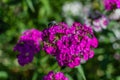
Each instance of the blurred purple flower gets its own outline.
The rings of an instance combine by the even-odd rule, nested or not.
[[[18,56],[18,61],[21,66],[25,66],[24,65],[29,63],[32,62],[34,54],[40,51],[40,43],[42,40],[42,32],[39,31],[35,29],[29,29],[31,30],[27,30],[23,33],[18,42],[15,46],[14,49],[14,51],[18,51],[20,54]]]
[[[120,8],[120,0],[104,0],[103,2],[106,10],[110,11],[111,10],[115,9]]]
[[[66,78],[62,72],[53,73],[55,72],[51,71],[47,74],[47,75],[43,77],[43,80],[69,80],[67,77]]]

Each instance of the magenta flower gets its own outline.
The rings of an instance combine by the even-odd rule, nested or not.
[[[73,67],[80,65],[80,59],[79,55],[75,54],[65,53],[59,53],[56,58],[58,62],[59,65],[62,66],[67,66],[71,68],[75,68]]]
[[[18,42],[14,48],[14,51],[18,51],[19,52],[18,57],[18,61],[21,66],[25,66],[24,65],[29,63],[32,62],[34,54],[40,51],[40,43],[42,40],[42,35],[41,37],[42,34],[43,33],[35,29],[30,29],[32,30],[28,30],[24,32],[18,41]]]
[[[43,40],[43,44],[44,42],[43,49],[47,54],[56,55],[57,51],[56,53],[57,48],[56,45],[57,39],[58,41],[61,37],[62,36],[66,34],[67,34],[68,26],[68,25],[64,23],[61,23],[54,25],[48,28],[43,30],[43,36],[42,34]]]
[[[75,22],[71,27],[67,26],[65,23],[61,23],[57,25],[53,25],[53,26],[48,28],[43,31],[43,43],[44,41],[43,51],[44,49],[46,53],[52,55],[57,58],[56,59],[57,61],[60,66],[67,66],[71,68],[73,68],[79,65],[80,65],[81,59],[87,60],[93,57],[94,55],[94,51],[92,49],[97,47],[98,45],[98,41],[96,37],[94,35],[91,27],[87,27],[86,25],[83,25],[79,23]]]
[[[111,10],[115,9],[120,8],[120,0],[104,0],[103,2],[106,10],[110,11]]]
[[[75,22],[70,28],[67,24],[63,23],[61,23],[53,25],[46,29],[41,32],[35,29],[28,30],[24,32],[20,39],[14,48],[14,50],[19,52],[20,54],[18,56],[18,61],[20,65],[24,66],[24,65],[29,63],[32,62],[35,53],[36,53],[40,51],[40,43],[43,43],[43,47],[42,48],[46,53],[55,57],[58,63],[61,67],[63,66],[67,66],[71,68],[73,68],[81,64],[81,59],[86,61],[90,59],[91,58],[93,58],[94,54],[94,53],[93,49],[97,47],[98,45],[98,41],[96,37],[95,37],[91,27],[89,27],[85,25]],[[55,80],[57,80],[56,78]]]
[[[43,77],[43,80],[69,80],[67,77],[66,78],[62,72],[53,73],[55,72],[51,71],[47,74],[47,75]]]

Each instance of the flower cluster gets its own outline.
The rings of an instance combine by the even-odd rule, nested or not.
[[[91,26],[92,27],[94,31],[99,32],[103,30],[104,29],[106,29],[109,23],[109,21],[107,17],[103,15],[102,16],[96,19],[90,20],[86,19],[85,21],[86,25]]]
[[[14,51],[18,51],[19,53],[18,57],[18,61],[21,66],[25,66],[24,65],[29,63],[32,62],[35,52],[36,53],[40,51],[40,43],[42,40],[42,36],[41,38],[42,32],[39,31],[35,29],[29,29],[31,30],[27,30],[23,33],[18,42],[14,48]]]
[[[107,11],[115,9],[120,8],[120,0],[104,0],[103,2],[106,10],[109,10]]]
[[[96,37],[95,37],[91,27],[86,26],[76,22],[70,27],[66,24],[62,22],[57,24],[55,24],[50,26],[42,31],[42,32],[38,30],[34,29],[32,29],[25,31],[19,39],[18,42],[14,48],[14,51],[18,51],[19,52],[18,57],[18,61],[21,66],[25,66],[24,65],[29,63],[33,61],[34,55],[40,51],[40,47],[42,43],[42,48],[46,53],[55,57],[58,63],[61,67],[66,66],[73,68],[79,65],[80,65],[81,59],[86,61],[94,56],[94,51],[92,50],[98,46],[98,41]],[[44,76],[43,80],[69,80],[67,77],[66,78],[62,72],[53,73],[55,72],[51,71],[47,74],[49,75]]]
[[[54,25],[48,28],[43,31],[43,37],[42,37],[44,45],[43,46],[43,50],[47,51],[45,52],[51,55],[55,56],[56,60],[57,60],[59,65],[62,66],[67,66],[71,68],[75,68],[74,67],[79,65],[81,60],[81,59],[88,60],[88,59],[93,57],[94,55],[94,51],[92,49],[97,47],[98,46],[98,42],[96,38],[93,33],[93,32],[91,28],[76,22],[70,27],[68,27],[67,24],[63,23],[60,23],[56,25]]]
[[[41,32],[35,29],[33,29],[25,31],[14,48],[15,51],[19,51],[20,54],[18,56],[18,61],[20,65],[24,66],[24,65],[29,63],[32,62],[33,58],[35,53],[39,52],[40,48],[40,43],[44,44],[43,45],[43,49],[46,53],[55,57],[57,61],[60,66],[67,66],[71,68],[73,68],[79,65],[81,61],[81,59],[84,59],[86,61],[94,56],[94,53],[93,48],[96,48],[98,46],[98,42],[92,31],[91,27],[86,26],[76,22],[70,27],[66,24],[62,22],[57,24],[56,24],[49,27],[45,29]]]
[[[66,34],[67,34],[68,27],[67,24],[63,23],[59,23],[58,25],[54,25],[48,28],[43,30],[43,35],[42,36],[43,42],[44,44],[43,49],[47,54],[54,55],[54,56],[58,54],[56,54],[57,52],[56,42],[62,37],[60,36],[62,36]]]
[[[66,78],[62,72],[53,73],[55,72],[51,71],[45,76],[44,76],[43,80],[69,80],[67,77]]]

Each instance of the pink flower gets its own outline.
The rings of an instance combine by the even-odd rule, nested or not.
[[[106,10],[110,11],[111,10],[115,9],[120,8],[120,0],[104,0],[103,2]]]
[[[47,75],[43,77],[43,80],[70,80],[65,76],[63,76],[65,75],[61,72],[54,73],[53,71],[50,71]]]

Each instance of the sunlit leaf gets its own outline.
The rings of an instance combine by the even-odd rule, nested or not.
[[[0,71],[0,78],[8,78],[8,76],[7,72],[3,71]]]
[[[86,79],[82,66],[81,65],[77,67],[76,67],[80,75],[81,77],[82,75],[83,80],[87,80]]]
[[[26,0],[27,3],[29,7],[32,11],[32,12],[36,12],[35,11],[33,4],[31,0]]]

